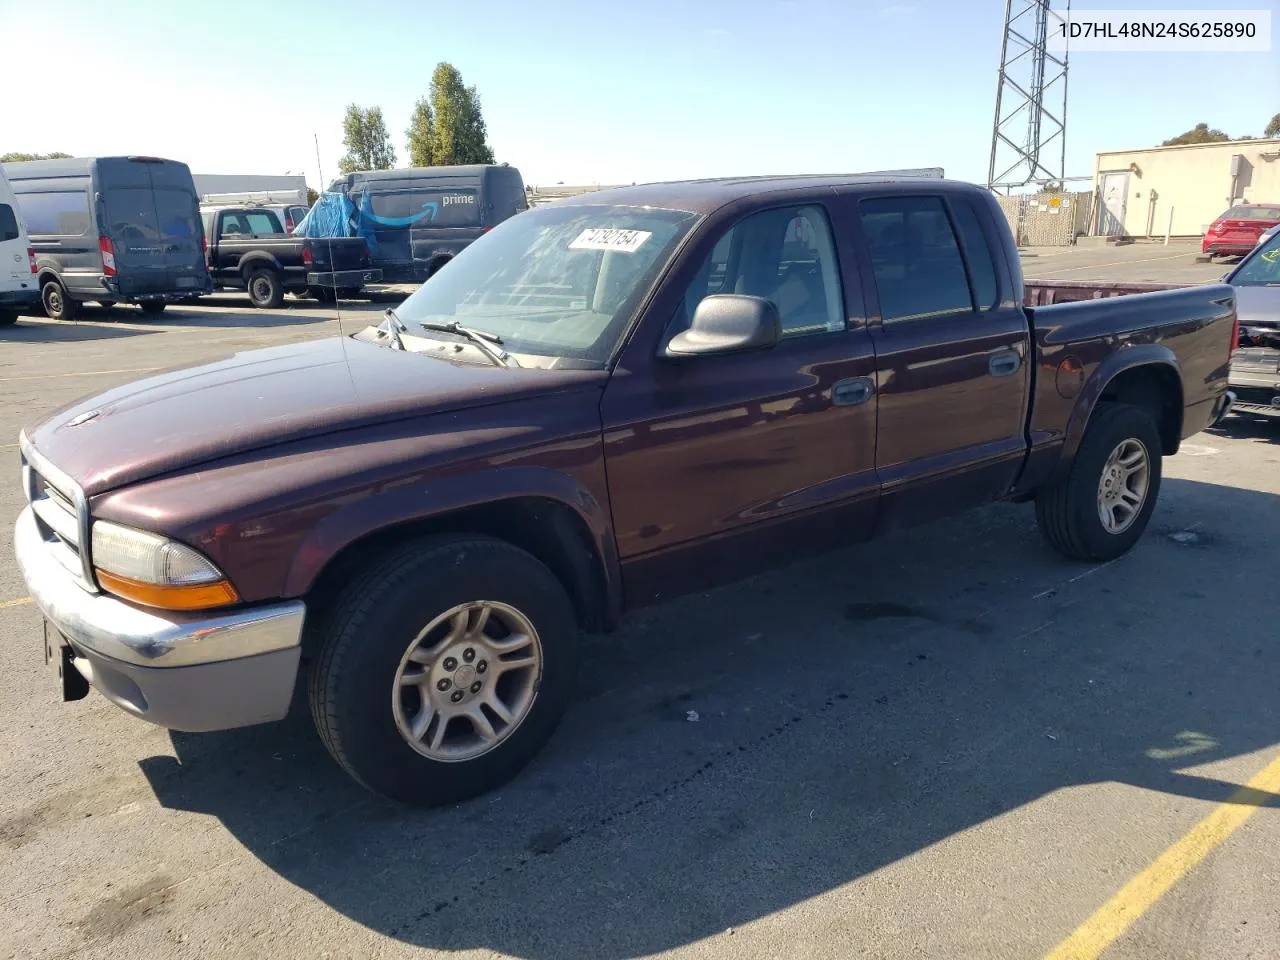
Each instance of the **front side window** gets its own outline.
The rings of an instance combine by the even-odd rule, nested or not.
[[[975,308],[959,244],[944,204],[940,197],[886,197],[863,200],[859,204],[860,219],[868,242],[880,303],[882,320],[887,323],[972,312]]]
[[[414,334],[416,322],[457,322],[501,336],[505,349],[511,353],[582,361],[594,366],[608,362],[636,309],[674,249],[698,217],[685,211],[619,206],[548,206],[508,219],[469,245],[395,310],[400,319]]]
[[[815,204],[764,211],[751,215],[734,225],[720,238],[688,288],[680,313],[673,324],[672,334],[688,327],[699,303],[706,296],[725,293],[753,295],[771,300],[777,306],[785,337],[844,330],[846,324],[840,275],[831,231],[824,210]]]
[[[88,196],[84,191],[47,191],[21,194],[16,197],[18,205],[29,234],[35,236],[82,236],[88,231],[91,219]]]

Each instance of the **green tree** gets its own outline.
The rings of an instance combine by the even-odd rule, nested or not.
[[[478,93],[475,86],[465,87],[459,70],[447,62],[440,62],[433,72],[429,96],[434,126],[431,138],[430,160],[436,165],[494,163],[494,154],[487,141],[487,129],[483,117]]]
[[[373,170],[390,169],[395,164],[395,154],[380,107],[362,108],[354,103],[347,107],[343,123],[343,142],[348,152],[339,160],[339,169],[345,174],[360,170]]]
[[[0,155],[0,163],[10,163],[52,159],[63,159],[70,158],[72,155],[61,152],[55,152],[46,154],[11,152]]]
[[[307,201],[309,206],[315,204],[319,197],[318,191],[308,185],[307,188]]]
[[[1280,137],[1280,113],[1276,113],[1270,120],[1264,130],[1264,137],[1271,138]]]
[[[434,116],[430,98],[422,97],[416,102],[406,133],[410,165],[414,167],[425,167],[434,165]]]
[[[1228,141],[1232,138],[1219,129],[1210,129],[1206,123],[1198,123],[1190,130],[1163,142],[1162,146],[1176,145],[1197,144]]]

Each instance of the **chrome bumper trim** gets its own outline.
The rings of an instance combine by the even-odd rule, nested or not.
[[[213,663],[299,647],[306,605],[297,600],[228,610],[185,613],[138,608],[104,593],[88,594],[54,558],[39,533],[32,509],[25,506],[15,525],[14,539],[16,559],[32,598],[52,624],[74,644],[98,655],[131,664],[150,667],[175,667]]]

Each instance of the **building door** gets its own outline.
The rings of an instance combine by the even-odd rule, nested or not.
[[[1109,236],[1123,236],[1125,232],[1124,226],[1128,191],[1129,171],[1102,173],[1099,190],[1101,198],[1099,212],[1098,235]]]

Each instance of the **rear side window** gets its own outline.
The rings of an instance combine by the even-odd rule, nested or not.
[[[983,310],[990,309],[998,303],[998,290],[993,256],[976,211],[969,200],[957,199],[952,202],[951,206],[961,238],[978,307]]]
[[[11,241],[19,238],[20,234],[17,218],[12,207],[7,204],[0,204],[0,242]]]
[[[1223,215],[1223,219],[1239,220],[1280,221],[1280,207],[1272,206],[1248,205],[1246,206],[1237,206],[1230,209]]]
[[[88,196],[84,191],[46,191],[20,194],[16,197],[21,214],[29,234],[40,236],[81,236],[88,232],[91,220]]]
[[[887,323],[923,319],[973,311],[974,305],[959,244],[942,200],[937,197],[886,197],[864,200],[859,205],[860,217],[868,241],[880,303],[882,320]]]
[[[279,234],[283,232],[275,213],[263,211],[245,214],[244,218],[248,225],[249,231],[256,236]]]

